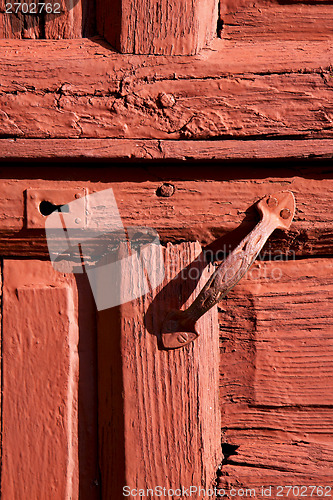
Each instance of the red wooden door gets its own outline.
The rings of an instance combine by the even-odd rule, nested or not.
[[[61,14],[6,13],[6,3],[0,1],[0,159],[33,161],[33,165],[0,164],[0,244],[2,292],[2,494],[3,500],[56,498],[121,499],[124,493],[135,499],[139,489],[166,488],[168,497],[185,498],[189,488],[218,488],[229,497],[314,498],[331,496],[332,446],[332,167],[332,1],[259,1],[254,4],[240,0],[86,1],[61,2]],[[72,201],[67,192],[86,195],[112,187],[124,227],[146,226],[156,229],[161,239],[166,272],[165,281],[134,300],[98,313],[86,275],[55,271],[50,261],[39,202],[44,200],[59,205]],[[193,343],[173,352],[160,350],[157,339],[163,320],[168,311],[191,303],[216,265],[206,261],[203,248],[217,240],[214,249],[231,249],[257,221],[252,205],[263,195],[290,188],[296,198],[297,210],[289,233],[275,232],[248,276],[221,303],[199,321],[201,336]],[[201,500],[205,495],[194,489],[192,497]],[[108,212],[97,222],[108,225]]]
[[[168,352],[160,349],[157,339],[162,320],[171,306],[178,307],[184,301],[193,300],[198,277],[202,274],[200,288],[213,269],[207,271],[198,243],[190,242],[162,249],[166,275],[162,283],[137,299],[97,312],[87,274],[74,274],[54,267],[50,261],[50,235],[45,236],[46,207],[84,200],[78,196],[112,188],[124,224],[130,223],[137,233],[145,221],[145,209],[140,209],[139,220],[130,221],[137,198],[154,200],[155,211],[159,212],[161,186],[157,183],[146,182],[143,190],[133,191],[136,182],[122,183],[117,181],[117,169],[95,184],[93,177],[100,178],[101,173],[90,169],[86,172],[92,180],[82,180],[82,170],[73,168],[70,175],[78,178],[74,181],[42,180],[38,170],[29,172],[35,179],[24,179],[26,171],[15,170],[16,178],[2,179],[0,189],[3,197],[6,229],[2,243],[3,261],[2,272],[2,426],[2,495],[4,499],[23,498],[49,499],[72,498],[122,498],[129,487],[132,498],[134,489],[159,487],[174,491],[191,484],[205,486],[214,484],[216,469],[221,460],[220,433],[220,414],[218,398],[218,366],[219,354],[216,310],[206,315],[199,323],[206,333],[196,345],[177,352]],[[185,287],[180,272],[195,259],[195,279],[189,279]],[[109,227],[110,211],[107,206],[100,214],[96,227],[98,236],[102,227]],[[116,285],[110,276],[109,294]],[[91,245],[93,259],[96,250],[94,238]],[[91,199],[87,203],[88,211],[93,209]],[[56,176],[69,175],[60,169]]]

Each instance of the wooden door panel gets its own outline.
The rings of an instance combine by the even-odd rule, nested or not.
[[[222,471],[228,475],[229,484],[258,487],[262,484],[274,486],[275,490],[278,485],[324,485],[332,487],[333,425],[332,397],[333,377],[333,329],[332,306],[333,297],[332,258],[279,262],[257,262],[248,274],[221,305],[226,312],[220,311],[221,348],[221,383],[222,433],[226,448],[231,445],[233,454],[226,458]],[[315,499],[323,496],[319,489],[312,495]],[[221,476],[220,485],[226,485],[226,478]]]
[[[123,486],[145,490],[159,486],[174,490],[193,485],[208,489],[214,485],[218,468],[221,462],[220,417],[218,394],[218,353],[217,311],[213,309],[198,321],[198,330],[201,334],[195,342],[183,348],[167,351],[158,346],[157,337],[166,314],[172,309],[191,303],[212,272],[212,268],[207,269],[198,243],[184,243],[177,245],[168,245],[164,250],[166,276],[163,284],[148,294],[121,306],[99,312],[99,399],[100,463],[102,475],[102,499],[122,498]]]
[[[61,496],[73,488],[73,499],[94,500],[99,497],[97,451],[99,446],[103,498],[116,497],[125,484],[151,487],[158,481],[173,488],[189,478],[194,482],[215,479],[219,458],[218,398],[212,389],[218,375],[218,324],[215,310],[202,318],[203,335],[184,350],[168,352],[158,350],[155,336],[163,317],[171,307],[181,307],[196,286],[195,296],[212,269],[205,270],[200,282],[173,281],[174,275],[186,268],[201,250],[200,244],[187,240],[199,238],[202,245],[222,235],[222,249],[228,248],[255,224],[256,211],[249,206],[265,193],[288,188],[296,194],[297,210],[291,230],[286,234],[276,231],[260,258],[278,258],[281,251],[298,260],[257,261],[253,268],[219,306],[222,437],[225,454],[220,485],[259,485],[305,484],[316,477],[329,484],[333,452],[332,383],[332,261],[327,256],[332,249],[331,212],[331,174],[327,171],[299,170],[276,167],[268,178],[266,165],[247,171],[244,165],[233,167],[233,178],[215,164],[202,170],[175,165],[146,168],[100,169],[58,171],[42,181],[43,169],[28,172],[32,179],[26,180],[26,170],[1,181],[0,207],[2,211],[0,254],[19,255],[23,260],[4,260],[3,328],[3,426],[3,499],[8,500],[18,495],[29,498],[53,498],[54,490]],[[85,189],[89,193],[113,187],[125,226],[150,225],[161,234],[169,274],[160,288],[133,302],[99,313],[99,444],[97,437],[95,307],[85,275],[63,275],[54,271],[49,261],[24,260],[27,255],[48,258],[45,236],[42,231],[28,228],[25,201],[25,189]],[[174,196],[164,197],[157,195],[164,181],[174,184]],[[145,320],[152,311],[150,328]],[[183,244],[170,245],[179,237]],[[201,271],[207,263],[200,261]]]
[[[333,405],[333,321],[332,316],[333,282],[332,272],[333,264],[332,259],[311,259],[285,262],[272,261],[256,263],[248,275],[229,295],[221,307],[226,308],[226,314],[220,313],[221,328],[223,333],[222,342],[223,352],[222,359],[227,362],[222,365],[223,398],[230,399],[230,394],[239,401],[245,401],[252,405],[276,406],[315,405]],[[246,368],[245,376],[239,389],[232,382],[236,381],[234,367],[240,363]],[[248,310],[244,316],[245,306]]]
[[[92,481],[96,478],[95,462],[97,445],[96,434],[92,429],[94,417],[93,408],[88,406],[88,398],[79,401],[79,332],[77,287],[73,275],[65,276],[53,270],[50,261],[5,260],[3,268],[3,369],[3,400],[2,413],[3,425],[2,498],[10,500],[26,498],[44,500],[79,497],[79,479],[81,492],[84,483],[85,491],[79,498],[95,498],[96,488]],[[79,462],[83,447],[87,456],[86,445],[90,445],[90,459]],[[86,436],[82,443],[82,424],[86,426],[84,432]],[[79,413],[83,418],[80,431],[78,421]],[[85,307],[89,310],[87,299]]]

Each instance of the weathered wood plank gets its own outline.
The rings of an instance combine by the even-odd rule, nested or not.
[[[55,40],[88,37],[96,35],[95,20],[96,15],[95,10],[95,2],[92,0],[51,0],[45,3],[48,5],[47,10],[51,9],[57,13],[47,13],[46,7],[40,12],[41,4],[34,7],[35,2],[27,0],[21,3],[28,6],[29,10],[36,11],[36,13],[22,13],[22,6],[16,14],[17,5],[12,2],[11,13],[6,13],[6,0],[0,0],[0,39],[51,39]]]
[[[7,57],[1,77],[0,98],[1,107],[0,130],[3,137],[46,137],[145,138],[168,139],[190,138],[194,139],[263,136],[309,138],[332,137],[331,102],[331,90],[332,80],[329,67],[332,62],[332,45],[330,41],[320,42],[271,42],[255,45],[249,42],[235,45],[230,41],[218,40],[214,49],[192,58],[177,58],[138,56],[118,56],[108,52],[105,48],[91,42],[82,42],[82,51],[78,45],[71,49],[72,57],[63,56],[62,44],[55,53],[55,45],[40,45],[48,55],[39,56],[34,47],[26,60],[21,62],[13,47],[4,46],[4,53]],[[18,61],[22,63],[18,72],[16,65]],[[89,73],[93,63],[94,71]],[[25,114],[20,113],[24,106]]]
[[[332,455],[333,446],[332,443],[327,444],[307,443],[299,443],[293,446],[292,442],[282,443],[277,443],[269,439],[261,440],[261,447],[248,444],[248,446],[240,446],[237,450],[237,454],[228,458],[229,464],[240,465],[248,463],[254,467],[270,469],[271,476],[273,476],[272,470],[278,469],[282,472],[289,472],[292,476],[296,473],[308,477],[308,482],[313,474],[318,473],[321,485],[324,477],[328,481],[333,460]],[[314,460],[311,460],[311,454],[315,455]],[[231,467],[225,467],[226,471],[231,469]],[[296,477],[291,477],[294,483]],[[275,480],[272,484],[277,484]]]
[[[323,2],[318,2],[309,5],[302,2],[294,2],[281,4],[277,2],[270,2],[260,1],[253,4],[238,2],[231,5],[226,2],[220,2],[220,17],[223,21],[223,29],[220,35],[225,39],[242,40],[246,39],[254,41],[257,43],[274,39],[283,40],[330,40],[333,27],[333,17],[330,3],[327,0]]]
[[[286,497],[297,500],[303,497],[317,499],[332,495],[333,488],[331,472],[332,468],[332,456],[333,448],[332,444],[321,444],[309,442],[296,442],[278,443],[271,440],[260,440],[253,446],[249,445],[241,446],[237,449],[237,455],[232,455],[222,467],[222,474],[226,475],[219,478],[219,486],[227,491],[233,488],[237,491],[244,489],[248,489],[247,497],[251,497],[249,490],[254,488],[255,498],[263,499],[269,497],[273,498]],[[237,498],[237,493],[232,496]],[[292,488],[287,488],[288,484]],[[261,488],[264,487],[265,493]]]
[[[310,259],[300,261],[255,263],[252,269],[220,305],[221,365],[221,376],[222,440],[231,454],[224,462],[219,483],[221,488],[255,488],[257,498],[263,498],[261,487],[269,488],[265,495],[277,499],[277,486],[300,486],[319,485],[332,487],[331,475],[333,450],[332,438],[333,420],[332,401],[333,363],[333,323],[332,310],[333,288],[332,273],[333,259]],[[319,498],[324,495],[320,489],[312,494],[308,491],[307,497]],[[296,488],[288,497],[297,499],[302,496]]]
[[[331,115],[331,90],[320,74],[286,75],[249,75],[242,77],[217,78],[209,81],[199,79],[166,81],[136,84],[123,96],[93,96],[59,92],[39,93],[29,91],[10,95],[5,92],[0,96],[1,116],[0,127],[3,136],[11,137],[106,138],[124,138],[197,139],[263,136],[276,137],[333,138],[333,129]],[[170,104],[160,105],[161,96],[165,96]]]
[[[2,364],[4,401],[2,409],[3,431],[2,442],[3,456],[1,493],[3,499],[25,498],[56,499],[60,497],[76,499],[99,499],[97,451],[97,430],[96,371],[95,319],[95,308],[88,285],[80,276],[76,281],[73,275],[65,276],[53,270],[50,263],[36,260],[5,260],[3,268]]]
[[[91,39],[69,40],[39,40],[38,43],[27,40],[0,40],[0,47],[4,65],[1,69],[2,83],[15,86],[18,76],[25,77],[38,89],[47,88],[46,82],[54,82],[79,85],[81,89],[87,89],[98,82],[99,90],[106,89],[112,80],[125,78],[129,84],[135,72],[137,78],[159,79],[164,78],[176,79],[197,78],[212,78],[226,74],[235,75],[257,73],[295,72],[303,70],[316,71],[320,69],[329,72],[329,63],[332,59],[332,44],[331,40],[319,41],[309,39],[300,41],[277,40],[263,41],[257,44],[249,41],[236,41],[216,39],[208,49],[204,49],[199,55],[174,57],[118,54],[98,36]],[[13,63],[18,63],[16,78],[10,78],[14,73]],[[46,75],[44,68],[50,68],[50,74]],[[89,71],[89,65],[93,64],[94,71]]]
[[[78,425],[77,421],[78,403],[78,359],[77,354],[78,332],[71,287],[54,272],[51,280],[52,269],[49,263],[17,261],[4,261],[3,324],[3,366],[3,390],[6,395],[3,402],[3,448],[2,497],[9,500],[16,497],[37,498],[78,497]],[[45,311],[48,311],[49,320],[45,322]]]
[[[333,143],[332,139],[302,140],[245,140],[204,141],[142,140],[119,139],[64,139],[60,141],[56,139],[0,139],[0,158],[4,160],[47,159],[99,159],[140,160],[144,159],[161,160],[224,160],[283,159],[296,160],[322,158],[333,158]]]
[[[221,459],[219,402],[218,397],[218,362],[219,358],[217,320],[217,312],[214,308],[199,321],[198,328],[201,334],[195,342],[181,349],[168,351],[158,349],[157,336],[164,318],[171,308],[177,308],[191,302],[211,273],[213,268],[204,270],[205,264],[201,258],[194,267],[202,274],[200,281],[182,278],[180,271],[194,260],[200,253],[200,246],[196,243],[184,243],[176,246],[168,245],[164,252],[166,277],[163,284],[143,297],[114,308],[99,312],[99,415],[103,498],[119,498],[125,485],[131,488],[153,488],[158,485],[175,490],[189,484],[210,488],[216,477],[216,471]],[[134,285],[130,281],[121,284],[128,292]],[[120,441],[124,442],[120,455],[114,444]],[[120,273],[124,278],[129,274]]]
[[[333,281],[332,275],[333,263],[332,259],[311,259],[298,261],[280,262],[276,261],[256,263],[246,276],[221,305],[227,312],[220,315],[220,329],[222,337],[223,359],[221,384],[222,400],[269,407],[292,406],[333,406],[332,384],[333,380],[333,320],[332,315]]]
[[[193,2],[189,0],[179,0],[178,2],[149,0],[124,0],[110,1],[97,0],[97,17],[98,33],[103,36],[114,47],[122,53],[147,54],[189,55],[198,53],[216,34],[218,0],[206,0],[199,2]]]
[[[315,406],[311,407],[307,406],[288,407],[284,406],[278,407],[250,406],[239,403],[235,404],[229,403],[221,405],[222,411],[222,433],[224,441],[233,444],[257,442],[260,439],[268,439],[285,442],[290,441],[305,442],[310,439],[312,443],[326,444],[332,441],[333,423],[333,412],[331,406]],[[223,362],[223,354],[221,354],[221,365]],[[226,427],[223,426],[226,422]]]
[[[210,244],[219,237],[224,237],[215,244],[215,250],[230,250],[257,222],[257,212],[251,205],[266,194],[285,189],[291,189],[296,196],[297,210],[290,231],[284,233],[275,231],[261,254],[268,259],[270,251],[273,255],[289,254],[289,258],[307,255],[330,255],[333,250],[333,240],[331,223],[332,189],[332,175],[325,172],[296,170],[301,176],[294,176],[294,170],[277,170],[278,176],[268,177],[266,165],[249,171],[247,165],[233,166],[231,180],[230,173],[214,165],[194,166],[190,164],[181,168],[177,164],[169,166],[167,172],[163,166],[157,167],[137,166],[132,168],[107,170],[103,168],[90,170],[87,181],[81,164],[76,170],[71,170],[71,180],[75,172],[76,181],[51,180],[53,173],[57,179],[63,175],[57,170],[50,174],[50,180],[40,181],[46,169],[37,170],[33,179],[25,180],[27,169],[20,170],[20,179],[3,179],[0,183],[0,227],[3,233],[0,243],[0,249],[3,255],[28,253],[32,255],[48,255],[44,233],[26,230],[25,209],[25,192],[26,188],[67,190],[74,187],[87,189],[87,193],[112,187],[124,226],[146,226],[154,228],[158,231],[163,242],[182,240],[198,241],[203,245]],[[164,180],[172,184],[176,190],[171,197],[159,196],[159,190]],[[99,221],[107,227],[110,214],[106,208],[104,221]],[[64,196],[63,203],[71,201]],[[33,177],[31,168],[28,176]],[[251,186],[248,180],[250,174]]]

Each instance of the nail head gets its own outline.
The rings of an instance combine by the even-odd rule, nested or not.
[[[285,219],[285,220],[289,218],[291,214],[290,210],[286,208],[282,209],[284,210],[281,210],[280,214],[281,218]]]
[[[168,94],[163,92],[161,93],[160,93],[158,97],[159,103],[162,108],[168,108],[172,107],[175,103],[176,102],[175,98],[172,94]]]
[[[175,191],[175,186],[169,183],[164,183],[158,188],[156,192],[157,196],[164,197],[169,197],[173,195]]]
[[[274,197],[269,197],[266,202],[267,204],[270,208],[274,208],[277,207],[278,203],[278,200]]]

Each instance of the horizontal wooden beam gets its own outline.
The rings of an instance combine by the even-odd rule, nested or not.
[[[254,40],[258,43],[264,41],[269,41],[273,39],[299,41],[310,39],[318,41],[331,39],[331,34],[333,27],[333,20],[331,4],[330,0],[319,1],[311,3],[302,1],[286,2],[259,0],[254,4],[241,0],[225,0],[219,4],[219,15],[223,22],[222,37],[230,39]]]
[[[196,141],[108,139],[0,139],[0,158],[4,160],[45,159],[79,159],[92,160],[101,159],[134,160],[232,160],[277,159],[287,158],[296,160],[322,158],[333,158],[333,139],[285,140],[226,140],[210,141],[200,140]]]
[[[196,54],[216,35],[218,14],[218,0],[203,0],[196,2],[189,0],[180,0],[176,2],[169,0],[97,0],[97,23],[98,33],[103,36],[114,47],[122,53],[143,54],[186,55]]]
[[[333,182],[331,173],[323,168],[310,171],[295,163],[294,168],[272,168],[268,171],[266,165],[249,167],[244,164],[225,169],[206,162],[198,165],[169,165],[167,170],[163,165],[140,165],[129,168],[97,168],[86,170],[81,163],[75,168],[54,169],[50,168],[11,170],[9,175],[18,180],[4,179],[0,181],[0,228],[1,232],[0,255],[12,255],[49,256],[43,229],[28,229],[25,204],[25,189],[51,190],[48,201],[52,202],[52,192],[57,191],[55,202],[64,204],[73,200],[67,196],[70,190],[84,188],[88,194],[112,187],[124,226],[144,226],[156,229],[164,243],[172,241],[198,241],[204,246],[222,237],[212,250],[211,256],[219,250],[228,252],[256,223],[258,216],[253,204],[264,195],[286,189],[292,190],[296,198],[296,213],[290,230],[286,233],[275,231],[264,249],[263,258],[269,258],[273,255],[287,254],[289,259],[307,255],[327,255],[333,253],[333,238],[331,216]],[[99,227],[108,227],[111,213],[106,207],[103,218],[99,218]],[[100,239],[90,244],[92,256],[98,252],[94,246],[101,244]],[[48,173],[49,180],[41,180]],[[167,189],[171,183],[171,191]]]
[[[42,41],[34,44],[18,40],[1,42],[3,58],[0,71],[0,133],[2,137],[35,138],[80,138],[175,139],[286,138],[333,138],[333,132],[330,108],[332,84],[331,70],[333,47],[332,41],[267,41],[256,44],[250,41],[216,40],[210,49],[198,56],[184,57],[129,56],[112,53],[99,39],[66,42]]]

